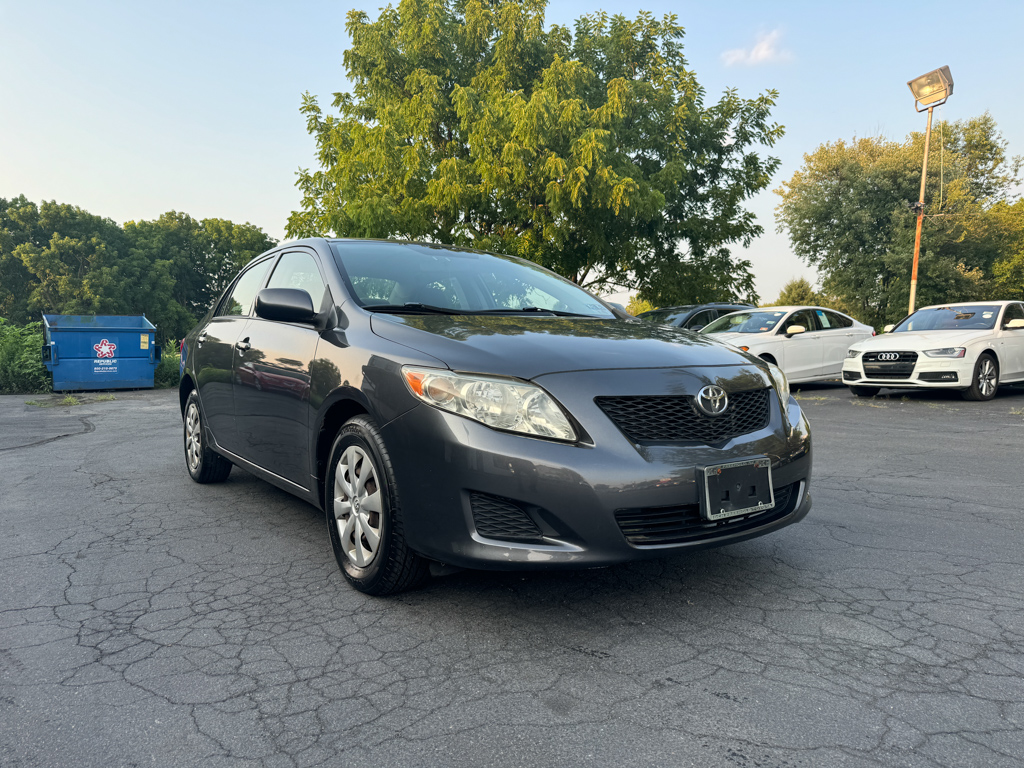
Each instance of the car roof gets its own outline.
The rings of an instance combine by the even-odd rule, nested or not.
[[[1013,300],[989,300],[985,301],[967,301],[953,302],[931,305],[917,308],[920,310],[927,309],[936,309],[946,307],[973,306],[1004,306],[1013,303],[1020,303]]]

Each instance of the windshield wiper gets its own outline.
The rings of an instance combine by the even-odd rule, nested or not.
[[[362,307],[368,311],[398,314],[413,313],[433,314],[456,315],[470,314],[465,311],[432,305],[419,303],[413,303],[412,302],[399,305],[370,305]]]
[[[577,317],[600,318],[598,316],[587,314],[530,306],[532,307],[509,308],[505,308],[471,311],[466,314],[506,314],[529,313],[548,314],[561,317]]]

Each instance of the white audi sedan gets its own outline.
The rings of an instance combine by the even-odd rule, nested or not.
[[[992,301],[930,306],[918,310],[894,326],[887,326],[884,334],[851,346],[843,366],[843,380],[855,395],[867,397],[875,396],[882,388],[958,388],[964,398],[970,400],[990,400],[1000,384],[1024,381],[1024,302]]]
[[[701,329],[701,333],[709,334],[780,367],[790,382],[796,383],[839,378],[847,352],[851,345],[874,335],[874,329],[838,311],[812,306],[786,306],[753,309],[736,312],[723,316]]]

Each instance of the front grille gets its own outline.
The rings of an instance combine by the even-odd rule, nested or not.
[[[677,544],[713,539],[753,529],[782,518],[792,512],[797,500],[795,492],[799,484],[795,483],[775,489],[775,508],[746,515],[709,522],[701,516],[698,504],[664,507],[622,509],[615,511],[615,517],[620,529],[630,544],[638,547]]]
[[[769,388],[728,394],[728,406],[724,414],[709,417],[698,409],[692,397],[678,396],[597,397],[594,401],[633,442],[696,442],[708,444],[718,443],[765,428],[770,420]]]
[[[476,529],[479,534],[489,538],[509,540],[535,540],[543,537],[540,529],[523,509],[510,500],[473,491],[470,495],[471,508]]]
[[[865,352],[862,358],[865,378],[876,379],[908,379],[912,376],[918,357],[917,352],[910,351],[886,352]],[[896,360],[879,360],[880,355],[898,355]]]

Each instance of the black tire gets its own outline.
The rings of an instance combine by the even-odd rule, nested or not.
[[[863,386],[849,386],[850,392],[856,396],[868,398],[876,396],[880,391],[881,387]]]
[[[984,353],[979,356],[974,369],[970,388],[961,391],[961,395],[965,400],[978,401],[984,401],[991,400],[995,395],[999,385],[999,368],[997,360],[990,354]]]
[[[233,466],[231,462],[214,451],[207,445],[203,429],[204,423],[197,392],[193,389],[187,398],[183,421],[184,445],[186,467],[191,477],[195,482],[204,484],[222,482],[227,479]]]
[[[401,503],[389,454],[375,422],[367,416],[361,415],[350,419],[338,433],[330,453],[324,494],[327,525],[335,557],[346,579],[358,590],[369,595],[384,596],[411,589],[426,580],[429,574],[428,562],[409,548],[405,542]]]

